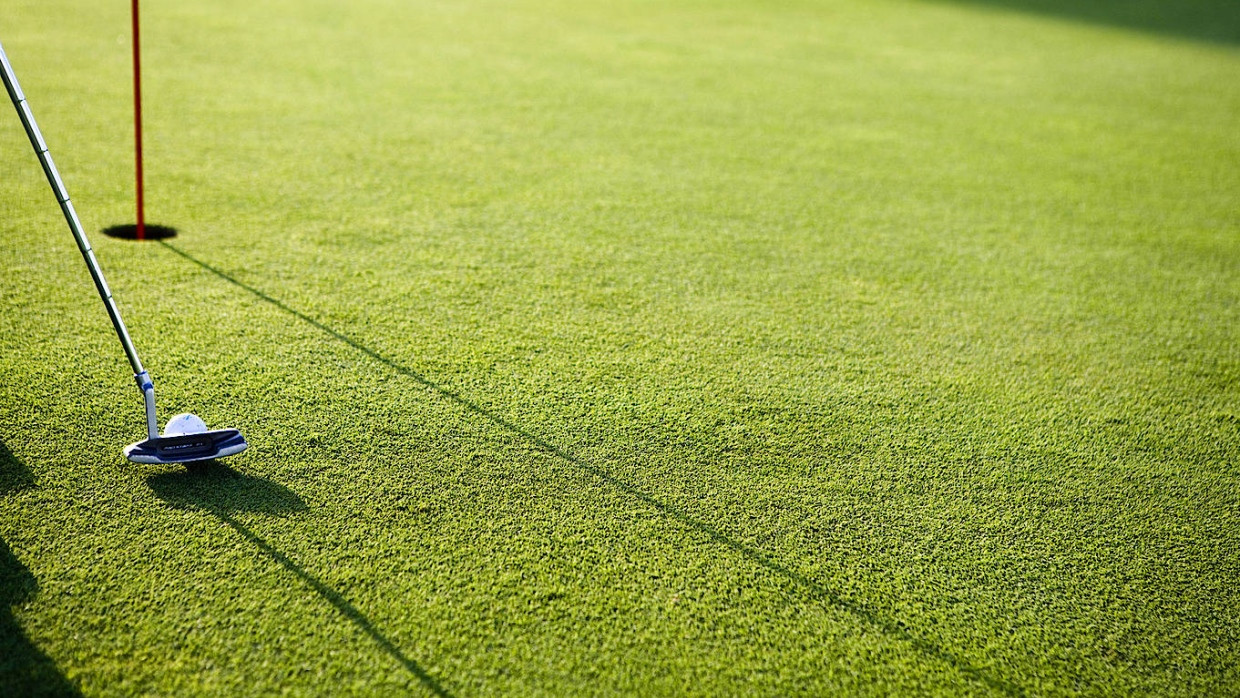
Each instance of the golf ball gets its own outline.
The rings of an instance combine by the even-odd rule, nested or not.
[[[169,419],[164,428],[163,434],[166,436],[202,433],[208,431],[205,422],[196,415],[188,413],[185,413],[176,415]]]

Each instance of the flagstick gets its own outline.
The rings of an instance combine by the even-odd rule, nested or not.
[[[144,212],[144,201],[142,139],[140,59],[140,48],[139,15],[138,0],[132,0],[133,65],[134,83],[135,156],[136,160],[136,204],[137,210],[136,239],[140,241],[145,239]]]

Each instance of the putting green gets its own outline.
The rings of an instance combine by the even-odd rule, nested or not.
[[[855,694],[1212,695],[1240,693],[1240,12],[1233,3],[1098,0],[1089,7],[1028,0],[784,0],[567,2],[562,0],[149,1],[143,11],[148,220],[179,231],[163,242],[118,241],[97,231],[133,222],[128,19],[126,3],[6,0],[0,34],[155,384],[164,416],[187,410],[246,434],[250,451],[202,470],[128,464],[120,449],[143,436],[141,395],[14,112],[0,108],[0,694],[167,695]]]

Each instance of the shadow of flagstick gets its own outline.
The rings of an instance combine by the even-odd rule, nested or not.
[[[633,485],[618,479],[606,471],[571,454],[489,410],[470,401],[458,393],[388,358],[255,288],[236,279],[162,240],[160,244],[194,264],[308,324],[434,392],[462,408],[479,416],[533,444],[537,449],[597,478],[760,566],[796,584],[815,598],[851,615],[892,638],[902,641],[922,654],[949,666],[981,682],[995,690],[1011,696],[1024,696],[1023,691],[1018,687],[962,660],[943,648],[914,635],[901,624],[881,617],[861,604],[844,598],[812,579],[783,565],[762,551],[731,538],[674,506],[661,501]]]

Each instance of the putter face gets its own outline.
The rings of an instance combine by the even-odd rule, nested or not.
[[[248,444],[237,429],[220,429],[201,433],[167,436],[151,439],[130,445],[123,451],[131,462],[149,464],[184,463],[221,458],[239,453],[247,448]]]

